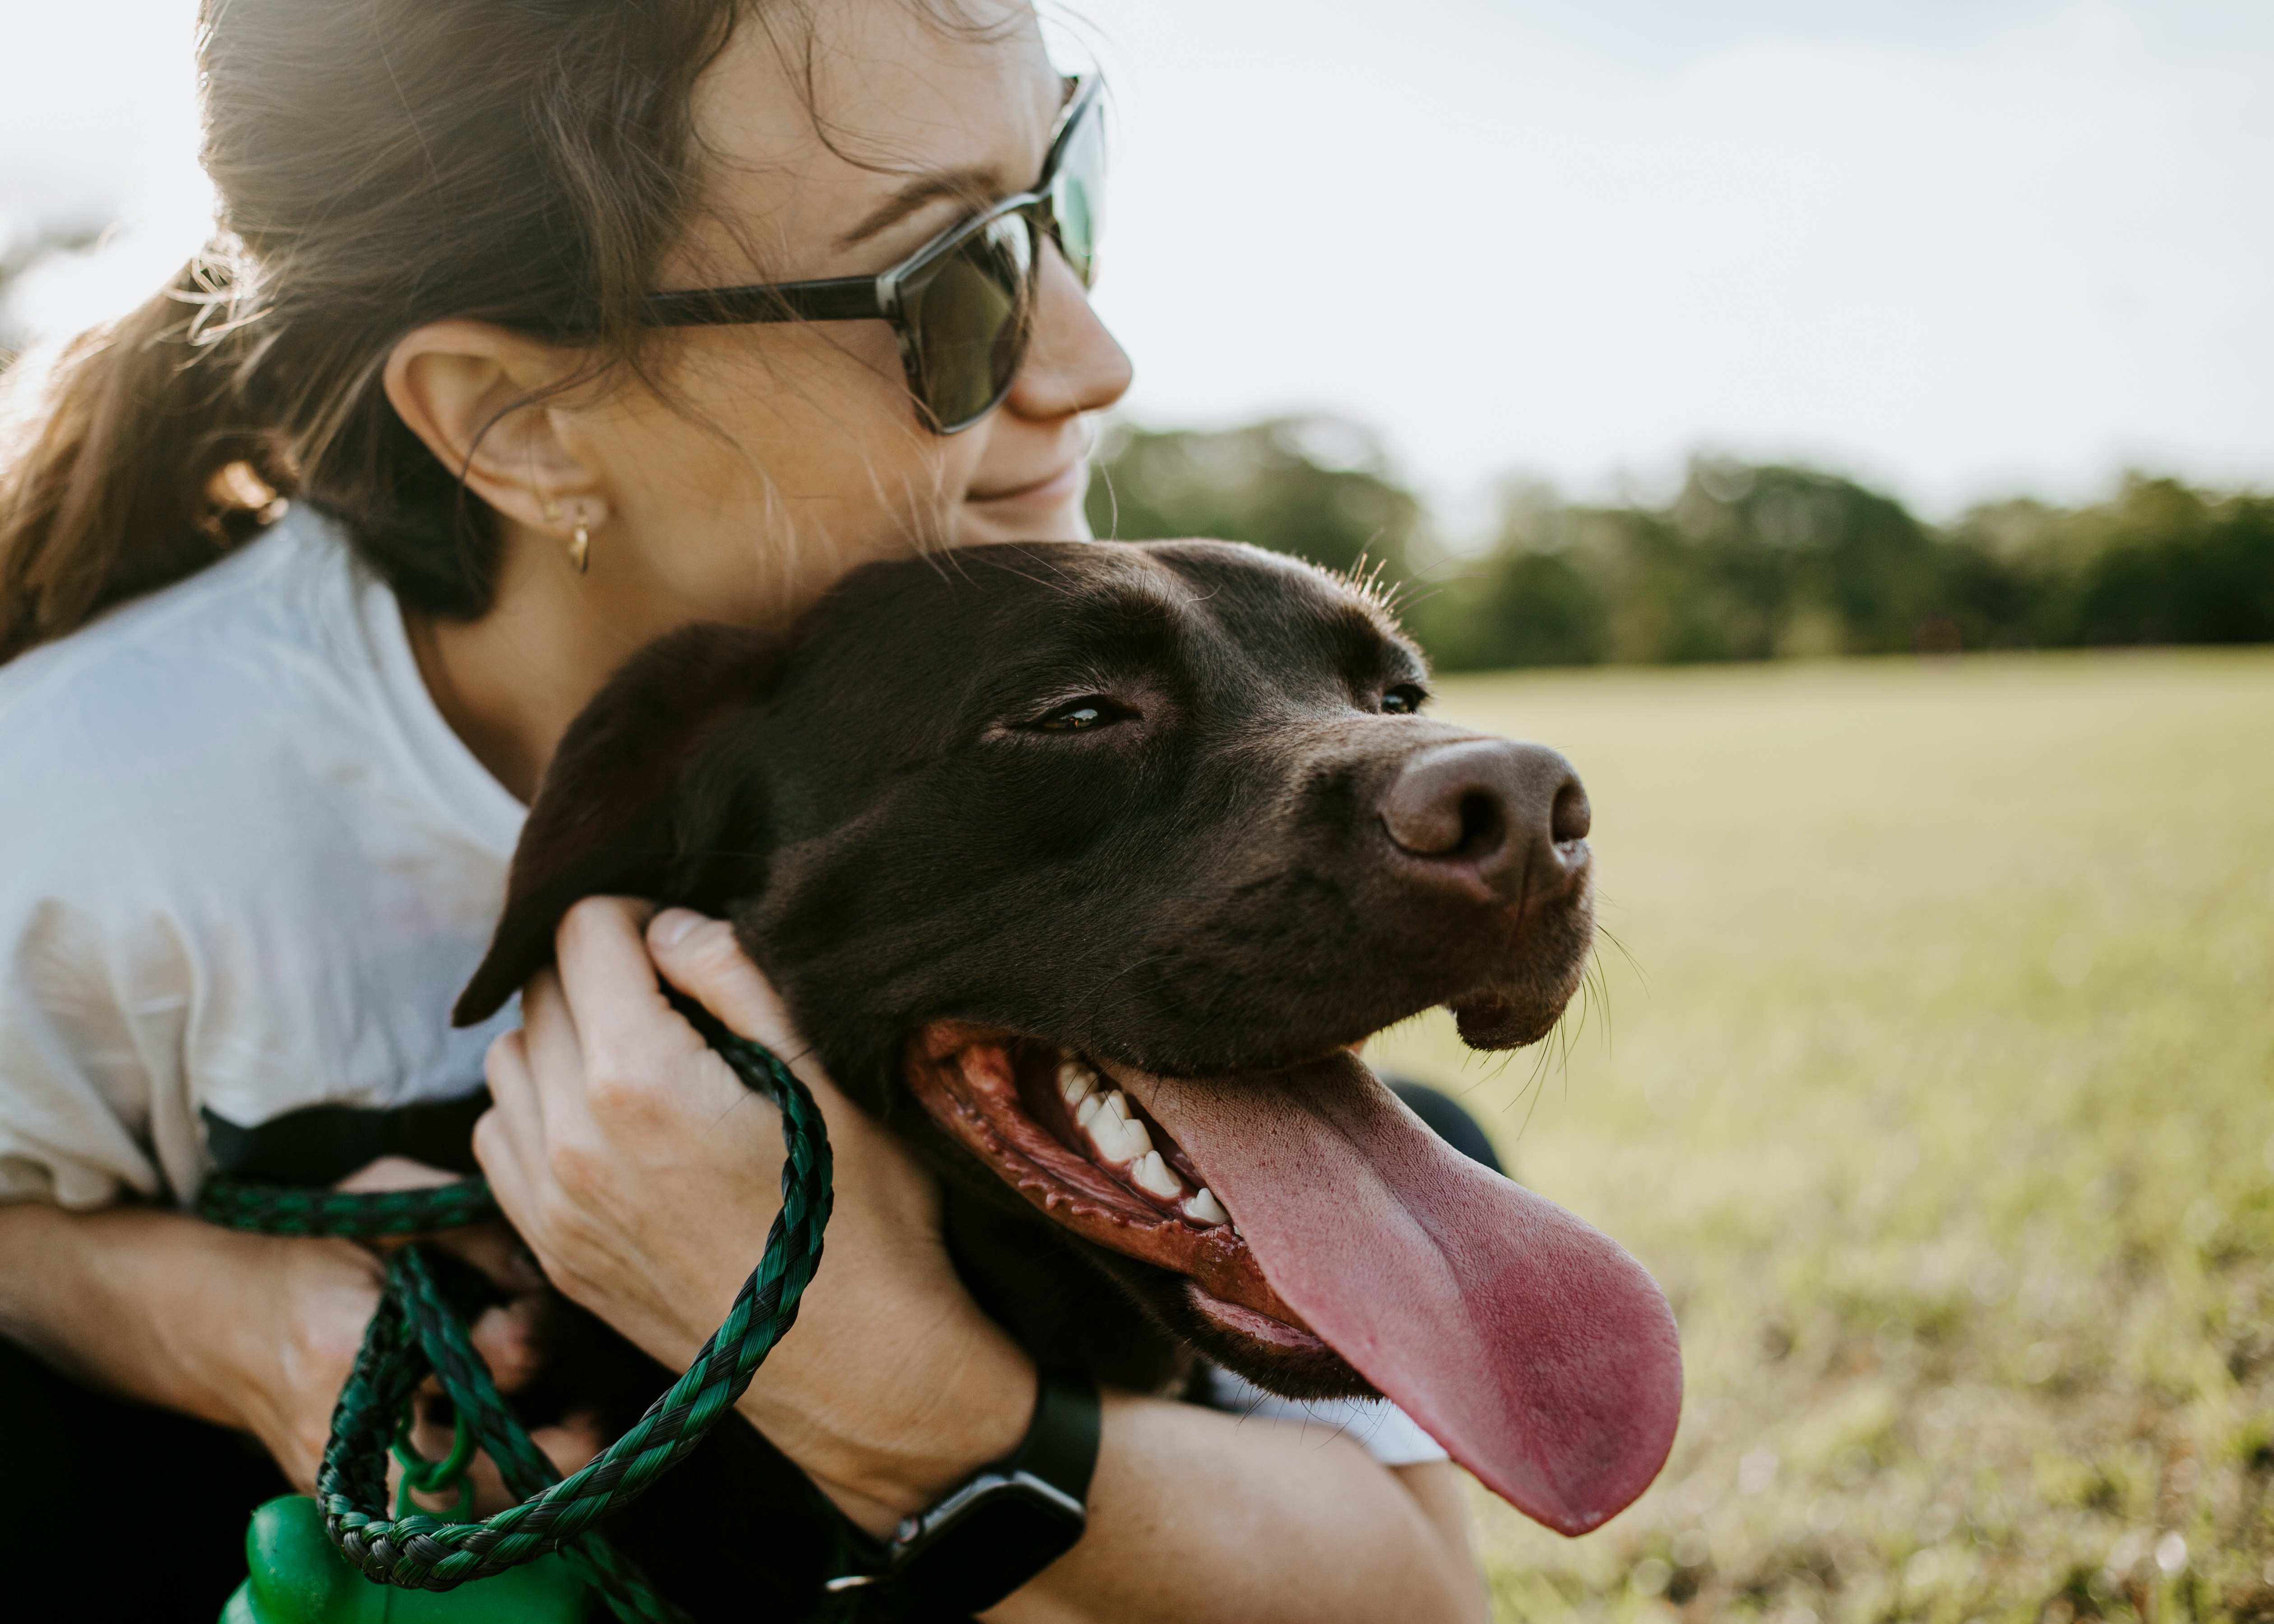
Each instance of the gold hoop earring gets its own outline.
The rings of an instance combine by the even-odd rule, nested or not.
[[[580,521],[575,527],[568,548],[569,560],[576,574],[582,575],[586,573],[589,566],[590,532],[587,524]]]

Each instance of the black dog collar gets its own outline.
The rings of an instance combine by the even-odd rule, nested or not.
[[[1101,1409],[1097,1387],[1087,1376],[1046,1372],[1039,1375],[1035,1407],[1027,1433],[1011,1455],[978,1471],[928,1510],[905,1519],[881,1551],[880,1571],[847,1575],[828,1583],[832,1593],[885,1585],[903,1605],[955,1615],[975,1613],[998,1603],[1073,1547],[1087,1527],[1087,1497],[1100,1444]]]

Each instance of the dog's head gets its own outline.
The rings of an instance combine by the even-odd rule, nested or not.
[[[1592,936],[1587,800],[1561,756],[1428,719],[1424,661],[1374,597],[1305,565],[1230,543],[999,545],[860,569],[783,640],[708,626],[676,633],[636,657],[568,732],[524,831],[496,942],[458,1007],[462,1020],[483,1018],[548,958],[557,920],[578,897],[612,891],[726,913],[846,1092],[923,1151],[956,1188],[1049,1226],[1189,1343],[1267,1386],[1301,1395],[1386,1391],[1510,1500],[1567,1532],[1592,1526],[1646,1486],[1670,1443],[1681,1385],[1672,1320],[1649,1278],[1608,1239],[1444,1148],[1348,1051],[1374,1031],[1443,1004],[1472,1046],[1513,1048],[1546,1034],[1578,984]]]

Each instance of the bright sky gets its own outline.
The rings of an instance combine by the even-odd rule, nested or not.
[[[1456,514],[1498,472],[1524,470],[1584,492],[1659,488],[1690,449],[1806,457],[1885,483],[1932,513],[2017,488],[2078,498],[2134,462],[2218,481],[2274,484],[2274,6],[2259,0],[1076,0],[1118,100],[1115,192],[1100,304],[1139,363],[1132,412],[1147,422],[1226,424],[1271,410],[1327,408],[1380,425],[1402,464]],[[11,92],[0,107],[0,216],[137,220],[98,263],[57,266],[27,287],[14,314],[41,327],[75,324],[148,291],[199,236],[185,0],[6,1]]]

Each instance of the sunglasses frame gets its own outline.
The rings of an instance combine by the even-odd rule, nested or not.
[[[994,224],[1013,214],[1026,214],[1031,231],[1057,244],[1087,289],[1092,281],[1093,263],[1074,265],[1064,244],[1050,196],[1063,161],[1085,119],[1098,116],[1104,81],[1094,73],[1072,77],[1068,101],[1056,124],[1039,179],[1032,189],[1001,199],[980,213],[949,227],[904,259],[878,274],[649,293],[645,299],[645,322],[657,327],[737,325],[809,320],[885,320],[895,327],[908,387],[927,425],[943,436],[960,432],[990,414],[1008,393],[1024,357],[1041,266],[1040,240],[1033,243],[1020,311],[1019,351],[1003,385],[978,410],[952,424],[941,421],[926,395],[921,374],[921,336],[903,304],[908,290],[926,285],[926,274]]]

